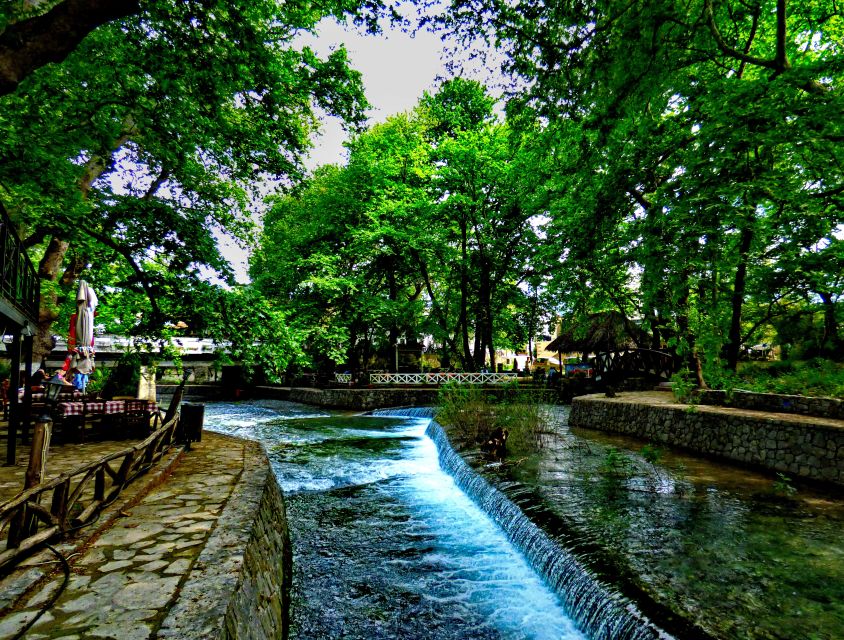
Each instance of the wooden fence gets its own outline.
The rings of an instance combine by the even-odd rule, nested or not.
[[[142,442],[31,487],[12,499],[0,505],[0,540],[6,539],[5,551],[0,552],[0,570],[49,540],[62,536],[91,522],[136,478],[146,472],[160,459],[173,443],[179,418],[178,413],[173,419],[158,428]]]

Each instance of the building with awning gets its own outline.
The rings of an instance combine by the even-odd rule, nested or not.
[[[11,387],[8,396],[8,422],[6,464],[15,464],[17,437],[31,403],[31,394],[25,394],[23,403],[20,403],[16,389],[29,379],[33,352],[33,339],[37,328],[39,308],[39,283],[37,273],[27,254],[12,222],[4,208],[0,205],[0,273],[0,325],[3,329],[2,333],[11,336],[11,341],[5,345],[11,364]],[[22,362],[26,368],[20,374]],[[26,380],[19,379],[22,374]]]

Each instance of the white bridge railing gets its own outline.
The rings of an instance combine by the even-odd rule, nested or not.
[[[395,384],[418,385],[438,385],[446,383],[469,384],[506,384],[517,380],[517,373],[510,372],[506,373],[369,373],[369,383],[380,385]],[[335,374],[335,378],[338,383],[345,384],[351,383],[353,374]]]

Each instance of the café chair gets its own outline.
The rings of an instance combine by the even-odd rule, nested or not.
[[[151,415],[149,409],[149,404],[147,400],[142,400],[135,399],[131,400],[126,400],[123,415],[123,426],[124,432],[132,437],[143,438],[150,434],[150,423]]]

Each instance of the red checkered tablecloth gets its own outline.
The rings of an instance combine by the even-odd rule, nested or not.
[[[67,400],[80,398],[84,394],[77,390],[70,392],[65,392],[63,390],[58,398]],[[32,392],[32,402],[44,402],[46,399],[46,394],[43,392]],[[24,390],[20,389],[18,394],[19,400],[22,403],[24,399]]]
[[[93,414],[111,415],[124,413],[126,404],[124,400],[116,400],[114,401],[95,401],[86,403],[82,402],[64,402],[58,403],[57,408],[58,412],[63,416],[78,416],[84,413]],[[155,411],[157,405],[153,402],[148,402],[148,410],[151,412]]]

